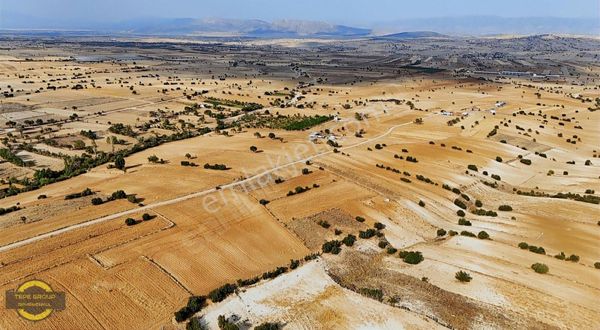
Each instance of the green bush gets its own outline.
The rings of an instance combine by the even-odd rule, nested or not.
[[[600,262],[596,262],[595,261],[594,266],[596,269],[600,269]]]
[[[489,235],[488,233],[484,231],[480,231],[477,236],[480,239],[489,239]]]
[[[356,240],[356,236],[351,234],[348,234],[342,241],[343,244],[347,246],[353,246],[353,245]]]
[[[539,254],[544,254],[545,256],[545,249],[543,247],[539,247],[531,245],[528,246],[529,251]]]
[[[361,216],[356,216],[356,221],[361,222],[361,223],[365,221],[365,218]]]
[[[182,308],[181,309],[174,313],[175,319],[178,322],[182,322],[188,319],[193,314],[192,310],[188,307],[187,306]]]
[[[103,204],[103,200],[100,198],[96,197],[91,200],[91,203],[94,205],[98,205]]]
[[[476,172],[478,171],[478,169],[476,165],[471,164],[467,166],[468,169]]]
[[[461,282],[469,282],[473,279],[472,278],[467,272],[461,270],[455,274],[455,278]]]
[[[145,213],[142,216],[142,220],[145,221],[151,220],[154,217],[150,215],[151,214]]]
[[[266,322],[254,327],[254,330],[278,330],[280,329],[280,325],[277,323]]]
[[[501,162],[504,160],[499,156],[497,156],[496,159],[497,162]]]
[[[125,220],[125,224],[128,226],[132,226],[138,223],[137,222],[135,219],[132,218],[128,218]]]
[[[423,261],[424,257],[422,256],[421,252],[417,251],[405,251],[407,252],[401,255],[405,255],[402,257],[404,262],[410,264],[417,264]]]
[[[395,248],[391,246],[388,246],[387,251],[388,254],[395,254],[398,250]]]
[[[565,260],[566,258],[566,254],[565,256],[564,252],[560,252],[560,253],[554,256],[555,258],[561,260]]]
[[[579,262],[580,258],[579,256],[573,254],[571,255],[565,260],[575,262]]]
[[[239,328],[235,323],[231,322],[223,315],[219,315],[218,318],[218,325],[219,329],[224,330],[239,330]]]
[[[468,231],[461,231],[460,234],[462,236],[471,237],[475,237],[477,236],[473,233]]]
[[[464,211],[462,210],[458,210],[457,213],[458,216],[463,217],[466,215]]]
[[[341,244],[343,243],[337,240],[334,240],[326,242],[322,245],[322,249],[323,253],[326,253],[337,254],[342,251],[341,250]]]
[[[383,230],[386,226],[383,224],[379,222],[375,222],[374,224],[374,228],[378,230]]]
[[[466,226],[470,226],[472,225],[470,221],[469,221],[464,218],[459,218],[458,223],[460,225]]]
[[[529,246],[528,243],[524,242],[520,242],[518,245],[519,248],[524,249],[528,249]]]
[[[513,210],[511,206],[509,205],[500,205],[498,209],[500,211],[511,211]]]
[[[437,236],[440,237],[446,235],[447,231],[441,228],[437,230]]]
[[[532,163],[533,162],[529,159],[525,159],[523,158],[519,160],[521,161],[520,162],[526,165],[531,165]]]
[[[208,296],[211,300],[213,302],[221,302],[231,294],[234,293],[237,288],[238,287],[234,284],[229,284],[229,283],[224,285],[209,292]]]
[[[425,202],[421,200],[420,200],[418,204],[420,205],[418,206],[425,207]]]
[[[545,274],[549,271],[549,267],[547,265],[540,263],[535,263],[531,265],[531,267],[536,273]]]
[[[383,248],[387,247],[388,243],[387,241],[380,241],[378,244],[379,248],[383,249]]]
[[[371,228],[364,231],[359,231],[359,237],[362,239],[368,239],[376,235],[376,233],[377,233],[375,229],[371,229]]]
[[[199,318],[192,318],[186,325],[186,330],[204,330],[207,328],[203,326]]]
[[[455,230],[450,230],[448,233],[449,236],[454,236],[458,235],[458,232],[454,231]]]
[[[482,207],[483,205],[483,204],[480,200],[476,200],[475,203],[476,207]]]
[[[467,205],[459,199],[455,199],[454,202],[454,204],[462,209],[467,209]]]

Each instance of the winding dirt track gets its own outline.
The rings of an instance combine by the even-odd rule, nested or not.
[[[32,237],[11,243],[0,247],[0,253],[44,239],[52,237],[74,230],[114,219],[135,213],[181,202],[186,200],[203,196],[217,191],[216,187],[211,189],[200,191],[171,199],[150,204],[137,208],[116,213],[84,222],[67,226],[57,229]],[[220,189],[232,188],[246,183],[281,169],[298,164],[333,153],[333,151],[329,150],[301,159],[277,166],[242,180],[220,186]],[[346,150],[370,143],[391,134],[394,130],[400,127],[409,125],[414,122],[410,121],[390,127],[387,131],[380,135],[349,146],[339,148],[339,150]],[[424,118],[431,116],[430,114]]]

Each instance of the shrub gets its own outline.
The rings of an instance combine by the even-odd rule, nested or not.
[[[356,216],[356,221],[361,222],[361,223],[365,221],[365,218],[361,216]]]
[[[330,227],[330,225],[327,221],[321,220],[319,220],[318,223],[320,226],[326,229]]]
[[[266,322],[254,327],[254,330],[279,330],[280,328],[279,324],[277,323]]]
[[[560,252],[560,253],[554,256],[557,259],[561,260],[565,260],[566,258],[565,254],[563,253],[565,252]]]
[[[424,258],[421,253],[422,252],[416,251],[403,251],[405,252],[403,257],[402,258],[405,263],[412,264],[418,264],[424,260]]]
[[[528,249],[529,246],[528,243],[524,242],[520,242],[518,245],[519,248],[524,249]]]
[[[384,248],[388,245],[388,242],[386,241],[380,241],[378,244],[379,248],[383,249]]]
[[[531,265],[531,267],[536,273],[545,274],[549,271],[549,267],[547,265],[540,263],[535,263]]]
[[[448,233],[449,236],[454,236],[458,235],[458,232],[454,231],[455,230],[450,230]]]
[[[235,323],[228,321],[224,315],[219,315],[218,318],[218,325],[219,329],[224,330],[239,330],[239,328]]]
[[[376,228],[378,230],[383,230],[386,226],[383,224],[379,222],[375,222],[374,224],[374,228]]]
[[[464,218],[459,218],[458,223],[460,225],[466,226],[470,226],[472,225],[470,221],[469,221]]]
[[[466,283],[466,282],[470,282],[472,279],[472,278],[469,273],[466,272],[461,270],[462,271],[458,271],[455,275],[455,278],[461,282]]]
[[[137,222],[135,219],[132,218],[128,218],[125,220],[125,224],[128,226],[132,226],[138,223]]]
[[[473,233],[468,231],[461,231],[460,234],[462,236],[471,237],[475,237],[477,236]]]
[[[600,269],[600,262],[596,262],[595,261],[594,266],[596,269]]]
[[[440,228],[440,229],[437,230],[437,236],[440,237],[446,235],[447,231],[446,233],[446,230]]]
[[[231,294],[237,289],[237,286],[229,283],[224,285],[209,292],[208,296],[211,300],[213,302],[221,302]]]
[[[190,308],[186,306],[186,307],[181,308],[181,309],[174,313],[175,319],[178,322],[182,322],[188,319],[193,313]]]
[[[145,221],[151,220],[153,218],[150,214],[146,213],[145,212],[142,216],[142,220]]]
[[[520,158],[520,162],[526,165],[531,165],[532,163],[532,161],[528,159],[523,159],[525,158],[521,159]]]
[[[127,200],[132,203],[137,203],[138,200],[137,199],[135,195],[129,195],[128,197],[127,195]]]
[[[98,205],[103,204],[103,200],[100,198],[96,197],[91,200],[91,203],[94,205]]]
[[[375,229],[371,229],[371,228],[364,231],[359,231],[359,237],[362,239],[368,239],[376,235],[376,233],[377,233]]]
[[[419,206],[424,207],[425,207],[425,202],[421,200],[419,202]]]
[[[501,177],[500,176],[496,174],[492,174],[491,177],[496,180],[499,181],[501,181]]]
[[[476,200],[475,203],[476,207],[482,207],[483,205],[483,204],[480,200]]]
[[[459,199],[458,198],[454,200],[454,204],[462,209],[466,209],[467,208],[466,204]]]
[[[300,265],[300,261],[298,260],[290,260],[290,263],[289,268],[293,270],[294,269],[295,269]]]
[[[387,253],[390,254],[395,254],[397,251],[397,249],[391,246],[390,245],[387,249]]]
[[[353,245],[356,240],[356,236],[351,234],[348,234],[342,241],[343,244],[347,246],[353,246]]]
[[[511,211],[513,210],[511,206],[509,205],[500,205],[498,209],[500,211]]]
[[[477,236],[480,239],[489,239],[489,235],[488,233],[484,231],[480,231]]]
[[[342,230],[336,228],[334,231],[335,235],[339,235],[342,234]]]
[[[531,245],[528,247],[529,251],[539,254],[544,254],[545,256],[545,249],[543,247],[539,247]]]
[[[502,162],[503,160],[500,156],[496,156],[496,161],[498,162]]]
[[[468,169],[476,172],[478,171],[478,169],[476,165],[471,164],[467,166]]]
[[[265,205],[266,205],[271,201],[269,201],[265,199],[260,199],[259,203],[264,206]]]
[[[187,323],[186,328],[186,330],[204,330],[206,329],[202,324],[198,318],[193,318]]]
[[[575,262],[579,262],[580,258],[579,256],[573,254],[571,255],[565,260]]]
[[[458,210],[457,213],[458,216],[463,217],[466,215],[464,211],[462,210]]]
[[[201,310],[204,306],[206,302],[206,297],[204,296],[192,296],[188,298],[188,300],[187,307],[194,313],[195,313]]]
[[[343,243],[337,240],[334,240],[326,242],[322,245],[322,249],[323,253],[326,253],[337,254],[342,251],[341,250],[341,244]]]

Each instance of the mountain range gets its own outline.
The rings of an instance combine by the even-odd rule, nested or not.
[[[144,18],[118,22],[69,21],[59,19],[39,19],[25,15],[5,13],[0,11],[0,30],[14,29],[25,30],[77,30],[113,34],[167,36],[229,36],[263,38],[317,37],[322,38],[364,37],[371,36],[400,39],[430,37],[446,37],[442,34],[460,36],[498,34],[540,34],[553,33],[593,35],[600,35],[600,21],[592,18],[556,18],[550,17],[510,18],[491,16],[449,17],[409,19],[377,23],[367,27],[354,27],[317,21],[295,20],[276,20],[271,22],[255,19],[195,18]],[[435,32],[423,32],[397,33],[403,31],[437,31]]]

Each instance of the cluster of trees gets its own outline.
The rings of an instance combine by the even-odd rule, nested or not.
[[[133,137],[134,137],[138,134],[135,133],[130,125],[125,125],[121,123],[118,123],[111,125],[108,130],[112,133],[117,134]]]
[[[0,157],[9,162],[22,167],[26,165],[26,163],[9,149],[5,148],[0,148]]]
[[[210,164],[208,163],[204,164],[204,166],[205,169],[220,170],[227,170],[231,169],[229,168],[224,164]]]
[[[524,242],[520,242],[518,245],[519,248],[523,249],[527,249],[531,252],[539,254],[546,254],[545,250],[544,248],[540,246],[540,247],[532,245],[527,244],[529,243]]]
[[[65,196],[65,200],[67,200],[79,198],[92,195],[95,193],[89,188],[86,188],[81,192],[69,194]]]

